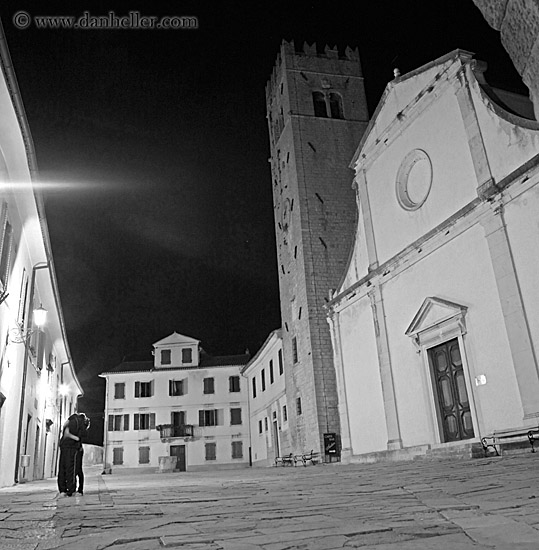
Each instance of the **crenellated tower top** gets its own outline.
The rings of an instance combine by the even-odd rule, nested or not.
[[[280,83],[283,69],[294,69],[307,72],[334,72],[338,74],[348,74],[352,76],[357,76],[361,74],[359,51],[357,47],[353,49],[348,45],[341,53],[336,45],[331,48],[327,43],[320,54],[316,43],[310,45],[305,41],[301,50],[297,50],[293,40],[289,41],[283,40],[270,78],[266,87],[266,100],[270,98]]]

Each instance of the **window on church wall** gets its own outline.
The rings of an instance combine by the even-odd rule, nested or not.
[[[261,372],[261,385],[262,391],[265,391],[266,387],[265,370],[266,369],[262,369]]]
[[[270,360],[269,364],[269,368],[270,384],[273,384],[274,382],[274,375],[273,360]]]
[[[329,101],[330,107],[331,117],[335,119],[344,119],[342,100],[340,94],[333,92],[329,94]]]
[[[313,92],[312,94],[314,110],[314,116],[319,117],[327,118],[327,110],[325,98],[323,92]]]
[[[283,358],[282,349],[279,349],[278,352],[279,371],[279,375],[283,375],[284,371]]]
[[[171,364],[171,350],[167,349],[163,349],[165,350],[161,350],[161,363],[162,365],[166,365]]]
[[[257,394],[256,379],[257,378],[253,377],[252,382],[252,394],[253,398],[256,398]]]
[[[193,359],[192,349],[190,348],[184,348],[186,349],[182,349],[182,363],[192,363]]]

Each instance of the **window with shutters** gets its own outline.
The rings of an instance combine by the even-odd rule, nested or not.
[[[108,431],[129,431],[129,413],[124,415],[108,415]]]
[[[203,427],[210,426],[216,426],[222,424],[219,420],[219,411],[216,409],[206,409],[202,410],[199,410],[199,426]]]
[[[205,460],[216,460],[216,443],[206,443],[205,446]]]
[[[232,458],[235,459],[239,459],[243,458],[243,442],[241,441],[236,441],[232,442]]]
[[[150,462],[150,447],[146,446],[142,447],[139,447],[139,464],[149,464]]]
[[[169,380],[169,396],[183,396],[186,392],[186,380],[182,379],[183,380]]]
[[[242,423],[242,409],[240,408],[232,408],[230,409],[231,421],[231,425],[241,425]]]
[[[114,399],[125,399],[125,383],[115,383],[114,386]]]
[[[161,365],[170,365],[171,363],[171,350],[169,349],[164,349],[162,350],[161,351]]]
[[[122,465],[123,463],[123,447],[114,447],[113,450],[113,465]]]
[[[229,392],[240,392],[240,377],[238,376],[230,376],[229,379]]]
[[[278,352],[279,371],[279,375],[283,375],[284,371],[283,358],[282,349],[279,349]]]
[[[28,277],[25,269],[23,269],[23,274],[21,282],[21,286],[19,300],[18,322],[21,326],[25,326],[26,313],[28,296]]]
[[[204,386],[203,394],[213,394],[214,392],[214,378],[204,378],[203,382]]]
[[[134,415],[134,430],[151,430],[155,429],[155,413],[138,413]]]
[[[6,289],[10,270],[13,234],[13,230],[11,225],[7,218],[7,205],[4,201],[1,208],[0,217],[0,281],[4,290]]]
[[[144,382],[136,381],[135,384],[135,398],[144,398],[153,396],[153,388],[154,384],[153,381],[148,382]]]
[[[191,348],[185,348],[183,349],[182,350],[182,363],[192,363],[193,359],[192,350]]]

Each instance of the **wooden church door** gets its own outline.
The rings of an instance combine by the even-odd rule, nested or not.
[[[468,439],[474,437],[474,433],[469,400],[467,392],[461,355],[458,341],[456,338],[428,350],[440,423],[442,442],[448,442]]]

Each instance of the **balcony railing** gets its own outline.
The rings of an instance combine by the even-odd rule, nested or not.
[[[161,439],[166,439],[178,437],[193,437],[193,425],[175,425],[167,424],[165,425],[158,425],[156,428],[160,431],[160,435]]]

